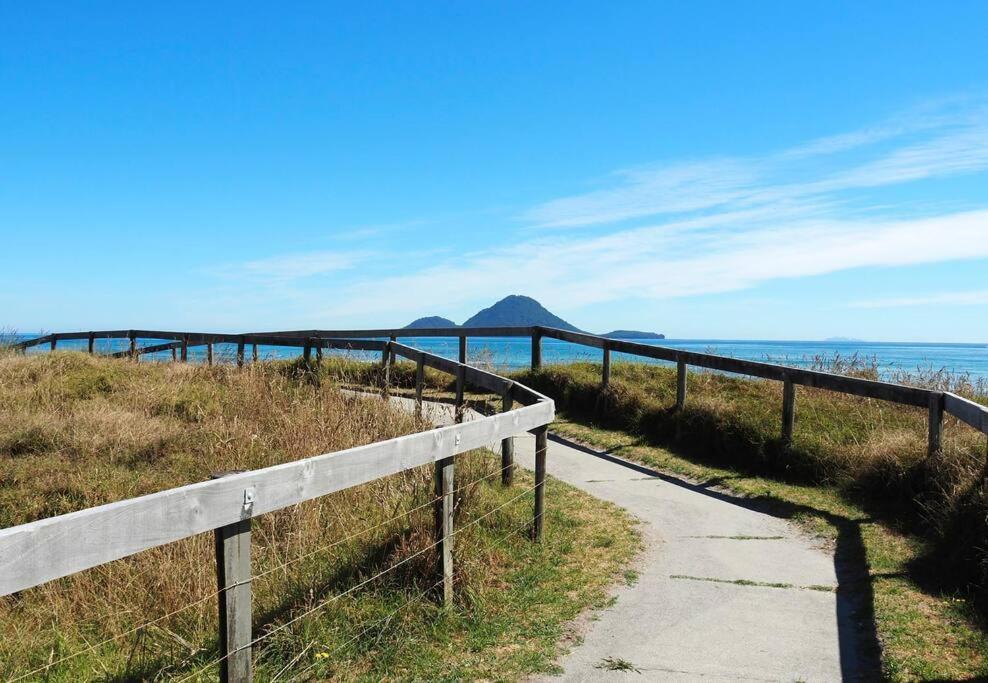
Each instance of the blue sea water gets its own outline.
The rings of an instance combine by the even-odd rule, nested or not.
[[[635,340],[641,343],[715,354],[750,360],[767,361],[798,367],[810,367],[815,359],[854,358],[875,363],[883,377],[890,378],[899,373],[911,373],[943,370],[955,375],[967,375],[974,381],[988,381],[988,344],[964,344],[842,341],[771,341],[706,339],[696,340],[667,339],[663,340]],[[468,345],[468,360],[503,369],[519,369],[529,366],[531,354],[530,340],[526,338],[470,338]],[[543,364],[566,363],[583,361],[600,362],[602,355],[600,350],[551,339],[543,339]],[[459,344],[455,338],[410,338],[401,338],[408,345],[451,358],[457,358]],[[262,358],[291,358],[299,355],[299,350],[263,346],[258,350]],[[97,351],[104,352],[126,349],[127,340],[97,340]],[[216,357],[232,359],[235,353],[233,345],[216,345]],[[628,361],[663,363],[624,354],[613,354],[612,362]],[[86,341],[65,341],[59,343],[59,349],[85,349]],[[193,359],[204,359],[205,351],[201,348],[189,349]],[[368,359],[378,355],[346,351],[349,356]],[[47,345],[30,350],[43,353]],[[170,358],[170,353],[156,355],[161,359]]]

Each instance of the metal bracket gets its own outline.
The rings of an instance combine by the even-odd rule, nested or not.
[[[244,498],[242,516],[244,518],[252,516],[256,494],[256,490],[254,486],[250,486],[244,490]]]

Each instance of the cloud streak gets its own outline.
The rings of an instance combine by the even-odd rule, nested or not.
[[[229,264],[213,269],[214,274],[231,279],[241,279],[269,285],[284,284],[317,276],[348,270],[367,257],[362,252],[351,252],[326,250],[322,251],[286,254],[234,264]]]
[[[778,153],[756,158],[726,158],[666,164],[616,171],[609,187],[544,202],[522,213],[521,219],[541,228],[567,228],[596,226],[623,221],[730,207],[758,206],[771,203],[801,201],[837,192],[885,187],[919,180],[988,170],[988,112],[982,104],[960,114],[926,113],[900,119],[891,124],[823,138]],[[891,141],[900,143],[890,148]]]
[[[988,199],[952,203],[922,192],[924,181],[988,172],[988,107],[977,102],[943,109],[933,107],[875,126],[818,139],[761,157],[681,160],[615,171],[599,190],[546,201],[521,213],[526,229],[521,240],[487,234],[474,250],[418,257],[413,253],[321,252],[287,255],[243,263],[231,269],[239,277],[280,285],[313,320],[403,320],[422,314],[461,309],[501,297],[508,289],[529,294],[564,313],[586,306],[617,301],[649,303],[666,299],[724,293],[752,288],[771,281],[822,275],[855,268],[882,268],[988,258]],[[919,298],[869,299],[866,289],[854,307],[869,308],[941,304],[968,305],[984,303],[985,292],[949,293]],[[908,202],[895,192],[904,183],[911,183]],[[331,288],[318,276],[331,276]]]
[[[717,232],[689,235],[684,246],[682,236],[654,227],[583,240],[544,240],[466,256],[461,261],[355,286],[333,310],[341,314],[382,313],[393,310],[420,310],[423,301],[448,307],[477,300],[489,300],[503,295],[506,273],[512,283],[524,283],[524,291],[564,311],[579,306],[630,298],[653,300],[728,292],[748,288],[769,280],[804,277],[863,267],[889,267],[988,257],[988,241],[982,237],[988,230],[988,209],[913,220],[885,221],[815,220],[781,226],[769,223],[760,228],[726,235]]]

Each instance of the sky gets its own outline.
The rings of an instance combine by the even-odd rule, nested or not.
[[[601,332],[618,328],[660,331],[672,338],[809,339],[843,336],[872,340],[988,342],[988,2],[715,2],[476,2],[409,3],[0,3],[0,328],[23,331],[149,328],[219,331],[400,326],[424,314],[462,320],[508,294],[527,294],[580,328]]]

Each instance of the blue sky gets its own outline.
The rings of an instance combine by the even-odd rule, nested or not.
[[[439,314],[459,321],[508,293],[529,294],[581,328],[647,328],[682,338],[812,339],[840,335],[879,340],[986,341],[988,327],[988,3],[529,3],[432,3],[190,4],[8,3],[0,7],[0,326],[22,330],[151,327],[220,330],[401,325],[420,315]]]

